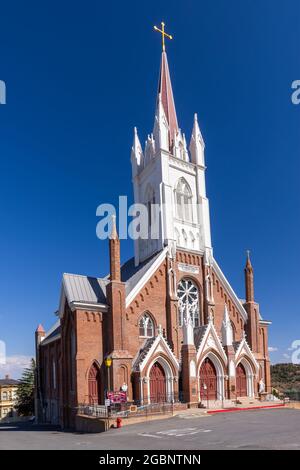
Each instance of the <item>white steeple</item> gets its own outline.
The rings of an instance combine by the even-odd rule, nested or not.
[[[169,127],[165,112],[162,103],[161,95],[159,92],[155,116],[154,128],[153,133],[157,151],[158,150],[163,150],[167,152],[169,151]]]
[[[232,346],[233,340],[233,334],[232,327],[228,311],[227,305],[225,303],[224,311],[224,315],[222,325],[222,331],[221,329],[222,335],[222,342],[223,346]]]
[[[204,154],[205,145],[204,142],[199,126],[197,116],[196,112],[194,115],[194,122],[192,134],[189,148],[191,155],[191,162],[197,165],[203,166],[205,165]]]
[[[209,264],[212,253],[210,229],[209,202],[206,196],[205,179],[204,144],[197,120],[195,115],[189,154],[184,133],[179,129],[166,52],[162,51],[153,135],[148,136],[143,154],[136,133],[132,155],[134,194],[134,202],[149,207],[153,203],[159,207],[160,211],[156,218],[149,217],[152,229],[153,221],[160,226],[154,232],[159,234],[157,239],[142,239],[135,240],[135,261],[136,265],[168,245],[172,254],[177,249],[185,249],[203,253]]]
[[[132,172],[133,177],[135,177],[139,172],[140,171],[143,164],[143,153],[136,127],[134,127],[134,136],[132,148],[131,152]]]

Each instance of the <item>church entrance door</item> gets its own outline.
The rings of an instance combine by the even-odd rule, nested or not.
[[[157,403],[166,401],[166,378],[164,370],[162,366],[157,362],[155,362],[152,367],[150,373],[150,399],[151,403]]]
[[[99,367],[94,362],[90,369],[89,374],[88,381],[89,403],[90,404],[100,404],[101,402],[101,391],[100,372]]]
[[[200,370],[200,392],[201,400],[217,400],[217,376],[215,366],[209,358],[206,358],[202,364]]]
[[[247,396],[247,379],[245,370],[244,366],[240,363],[239,363],[236,369],[236,388],[237,396],[239,397],[243,397]]]

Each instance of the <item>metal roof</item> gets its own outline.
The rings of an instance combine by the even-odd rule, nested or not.
[[[104,278],[99,278],[74,274],[64,273],[63,278],[63,283],[66,297],[69,303],[76,302],[102,304],[107,304],[106,293],[106,288],[109,282],[109,275]],[[126,294],[127,296],[140,280],[147,272],[151,266],[161,254],[161,251],[145,261],[141,263],[136,267],[134,263],[134,257],[130,259],[121,266],[121,280],[126,283]]]
[[[21,383],[17,380],[8,378],[9,379],[4,378],[6,379],[0,379],[0,386],[17,386]]]
[[[108,279],[104,279],[91,277],[82,275],[70,274],[65,273],[63,276],[63,283],[65,290],[66,297],[69,303],[75,302],[94,303],[106,303],[106,286],[109,282]]]

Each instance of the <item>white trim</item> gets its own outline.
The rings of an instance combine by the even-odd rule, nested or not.
[[[77,302],[73,301],[74,302],[70,302],[69,305],[72,311],[79,309],[80,310],[87,310],[100,311],[107,312],[109,307],[106,304],[94,303]]]
[[[48,337],[54,330],[60,326],[60,320],[57,320],[52,326],[46,333],[43,339],[44,342]]]
[[[61,334],[59,332],[59,334],[52,338],[51,338],[44,340],[40,343],[42,347],[43,346],[44,346],[53,342],[61,338]]]
[[[139,368],[141,374],[143,370],[147,364],[147,363],[149,359],[154,353],[156,349],[160,342],[162,343],[166,350],[166,352],[168,356],[173,363],[175,369],[179,370],[180,366],[179,363],[165,339],[161,334],[158,334],[158,335],[152,345],[142,362],[140,363]]]
[[[245,338],[243,338],[236,352],[235,357],[236,366],[241,362],[243,358],[248,356],[251,360],[255,368],[255,372],[258,377],[259,371],[259,365]],[[243,352],[244,349],[244,354]]]
[[[236,364],[236,368],[239,364],[242,364],[245,369],[246,374],[247,386],[247,397],[252,398],[255,396],[254,387],[254,374],[250,363],[245,356],[242,356],[241,360]]]
[[[228,359],[226,355],[221,342],[219,338],[215,328],[212,322],[211,321],[208,325],[204,335],[200,344],[197,351],[197,355],[196,357],[198,362],[203,353],[204,355],[205,353],[206,348],[207,350],[211,349],[211,350],[215,349],[215,351],[219,353],[223,360],[225,365],[227,365]],[[207,345],[207,340],[210,334],[212,334],[212,335],[217,347],[216,348],[212,348]]]
[[[215,269],[216,273],[222,281],[223,283],[223,287],[227,290],[227,294],[233,298],[235,302],[235,306],[238,310],[241,316],[245,323],[247,322],[248,316],[247,312],[241,304],[239,299],[235,293],[229,282],[222,271],[214,257],[213,259],[213,268]]]
[[[126,309],[134,299],[136,296],[151,277],[159,267],[164,259],[165,259],[167,251],[168,251],[168,247],[165,247],[161,253],[155,261],[131,291],[126,298]]]

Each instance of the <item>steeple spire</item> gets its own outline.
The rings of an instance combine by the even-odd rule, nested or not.
[[[111,233],[109,238],[110,262],[110,281],[121,281],[120,255],[120,242],[117,231],[116,224],[116,217],[114,214],[112,217],[112,224]]]
[[[197,115],[195,112],[194,117],[194,122],[192,134],[189,148],[190,150],[192,163],[203,166],[205,165],[204,156],[204,152],[205,146],[204,141],[199,127]]]
[[[246,302],[254,302],[254,278],[253,269],[250,258],[250,252],[251,251],[247,250],[247,257],[245,269],[245,282],[246,298]]]
[[[131,153],[132,170],[133,176],[134,177],[137,175],[143,163],[143,153],[140,141],[138,136],[137,129],[138,128],[134,127],[134,135],[132,148]]]
[[[159,79],[157,99],[157,109],[159,105],[159,99],[161,101],[167,121],[169,128],[169,146],[171,147],[173,141],[175,136],[179,129],[178,126],[177,117],[174,100],[171,82],[168,64],[167,55],[164,50],[162,53],[161,65]]]

